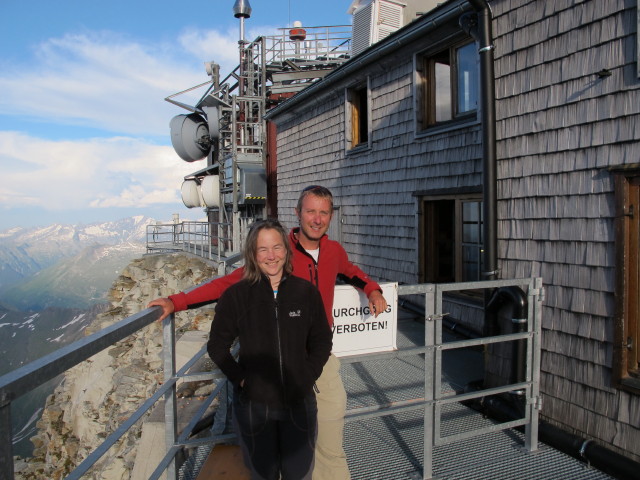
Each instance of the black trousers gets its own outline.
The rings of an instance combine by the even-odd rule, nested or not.
[[[313,393],[297,406],[276,408],[257,402],[244,399],[238,391],[234,391],[233,404],[233,418],[246,465],[251,470],[252,480],[297,480],[310,479],[313,468],[314,452],[317,433],[317,408],[315,396]]]

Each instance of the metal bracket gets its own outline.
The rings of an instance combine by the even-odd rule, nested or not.
[[[533,405],[536,410],[541,411],[542,409],[542,403],[543,403],[541,395],[533,398]]]
[[[543,287],[541,287],[537,289],[534,288],[530,290],[531,295],[534,296],[538,296],[540,297],[540,301],[544,301],[545,297],[545,288]]]
[[[482,53],[490,51],[494,49],[496,47],[493,45],[489,45],[484,47],[483,47],[478,50],[478,53]]]
[[[440,320],[445,316],[450,315],[450,313],[441,313],[443,314],[438,314],[430,315],[425,319],[428,321]]]

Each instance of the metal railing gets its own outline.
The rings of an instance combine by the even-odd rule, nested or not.
[[[320,62],[331,61],[345,61],[350,57],[351,43],[351,25],[339,25],[337,26],[302,27],[301,29],[281,28],[279,35],[266,36],[266,61],[270,64],[287,61],[300,62],[308,61],[316,65]],[[304,39],[296,40],[291,39],[291,30],[304,30]]]
[[[541,406],[540,391],[541,336],[542,314],[542,278],[526,279],[486,281],[443,284],[398,285],[398,295],[424,295],[425,311],[425,346],[386,353],[362,355],[341,358],[341,363],[351,363],[413,355],[424,354],[425,374],[424,398],[417,398],[396,402],[392,405],[377,405],[349,410],[344,418],[347,422],[388,415],[424,408],[424,456],[423,479],[433,479],[433,455],[435,447],[475,437],[492,432],[525,426],[524,450],[533,451],[538,450],[538,419]],[[512,286],[523,287],[527,291],[528,309],[527,331],[444,343],[442,320],[448,314],[443,311],[443,293],[469,290],[492,289]],[[466,393],[443,393],[441,381],[443,368],[443,352],[451,350],[524,340],[526,347],[526,377],[523,381]],[[515,391],[524,392],[525,413],[523,418],[495,424],[453,435],[442,436],[441,431],[443,407],[454,402],[461,402]]]
[[[424,479],[432,478],[434,447],[490,432],[525,425],[525,448],[530,451],[537,450],[541,338],[542,279],[538,278],[448,284],[402,285],[398,287],[398,295],[424,295],[425,307],[425,346],[390,352],[343,357],[340,361],[349,363],[423,354],[425,367],[424,392],[425,397],[396,402],[392,405],[377,405],[349,410],[344,420],[351,422],[371,417],[390,415],[409,410],[424,409]],[[186,449],[232,441],[235,434],[224,433],[228,397],[226,382],[219,382],[181,433],[177,432],[176,387],[179,380],[192,382],[225,378],[219,371],[192,374],[187,372],[205,353],[206,345],[176,373],[175,359],[175,321],[172,314],[163,321],[163,348],[164,382],[152,396],[148,399],[66,478],[77,479],[87,472],[157,401],[164,398],[166,454],[150,477],[155,480],[166,472],[168,479],[178,479],[178,454]],[[160,316],[160,307],[145,310],[1,377],[0,382],[0,465],[7,465],[0,472],[0,480],[14,479],[11,434],[11,403],[24,394],[155,321]],[[525,287],[528,300],[528,324],[525,332],[444,343],[442,338],[443,294],[447,292],[474,289],[499,288],[509,286]],[[517,383],[461,394],[442,393],[441,383],[443,351],[510,341],[524,341],[526,345],[526,379]],[[442,407],[448,404],[515,390],[524,391],[526,409],[524,418],[445,437],[440,436]],[[217,397],[219,401],[211,434],[203,438],[190,438],[195,425]]]
[[[160,310],[157,306],[154,310],[148,309],[60,349],[54,352],[0,377],[0,466],[0,479],[14,479],[12,448],[11,407],[12,402],[37,387],[63,373],[101,351],[120,341],[156,320],[160,314]],[[165,383],[143,406],[144,410],[138,410],[115,432],[106,439],[102,445],[83,462],[69,478],[78,478],[122,436],[156,401],[164,396],[168,410],[172,411],[172,398],[175,398],[175,381],[168,377],[174,370],[166,359],[174,359],[174,342],[167,339],[172,339],[174,322],[172,318],[166,320],[164,325],[165,339]]]
[[[148,254],[155,254],[175,252],[187,252],[211,260],[217,260],[218,264],[233,263],[238,260],[240,246],[234,248],[230,223],[219,223],[213,224],[214,231],[212,231],[210,222],[194,221],[184,221],[177,223],[160,223],[148,225],[146,233],[146,250]],[[243,223],[245,230],[249,227]]]
[[[218,267],[218,274],[225,275],[226,267],[235,264],[241,259],[243,246],[248,230],[255,219],[242,216],[239,220],[239,232],[234,242],[231,223],[212,223],[200,221],[185,221],[177,223],[160,223],[148,225],[146,232],[146,254],[159,254],[175,252],[187,252],[209,260],[216,260]]]
[[[116,429],[67,476],[67,480],[80,479],[159,401],[164,400],[165,438],[166,454],[149,478],[155,480],[166,474],[168,479],[177,479],[179,470],[177,455],[183,448],[200,446],[210,440],[188,440],[197,422],[220,392],[226,392],[226,382],[220,382],[179,435],[177,429],[177,385],[179,381],[193,382],[224,379],[224,375],[217,369],[203,373],[187,373],[206,351],[206,345],[177,372],[176,359],[175,316],[170,314],[163,322],[163,348],[162,352],[164,376],[162,385],[133,413]],[[14,480],[14,471],[12,448],[11,404],[20,397],[105,349],[126,338],[157,320],[162,312],[159,306],[135,314],[102,330],[64,347],[29,364],[0,377],[0,466],[0,480]]]

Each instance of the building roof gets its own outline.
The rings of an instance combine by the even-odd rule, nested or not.
[[[353,57],[324,77],[281,104],[270,110],[265,115],[266,119],[271,120],[288,111],[299,104],[315,96],[320,92],[326,90],[339,81],[372,64],[382,57],[387,56],[404,47],[411,42],[428,33],[440,28],[451,26],[451,22],[462,14],[471,10],[471,6],[467,0],[448,0],[416,20],[406,25],[382,40],[372,45],[361,53]]]

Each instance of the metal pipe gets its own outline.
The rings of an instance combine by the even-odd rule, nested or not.
[[[483,191],[484,195],[483,208],[484,254],[484,268],[483,277],[487,280],[498,278],[497,253],[497,166],[495,92],[494,57],[494,47],[492,43],[492,16],[490,8],[485,0],[467,0],[477,13],[478,21],[478,34],[480,65],[480,95],[483,136]]]
[[[4,393],[0,393],[0,464],[3,466],[0,469],[0,480],[13,480],[14,476],[13,449],[12,440],[11,403],[11,399]]]
[[[523,290],[516,286],[496,288],[485,307],[485,318],[492,322],[496,322],[496,313],[502,308],[506,306],[512,306],[511,315],[512,333],[521,333],[526,331],[528,319],[527,320],[528,304],[527,297]],[[515,383],[524,381],[526,376],[526,340],[519,340],[514,342],[512,360],[515,360],[515,365],[512,369],[511,378],[511,383]]]

